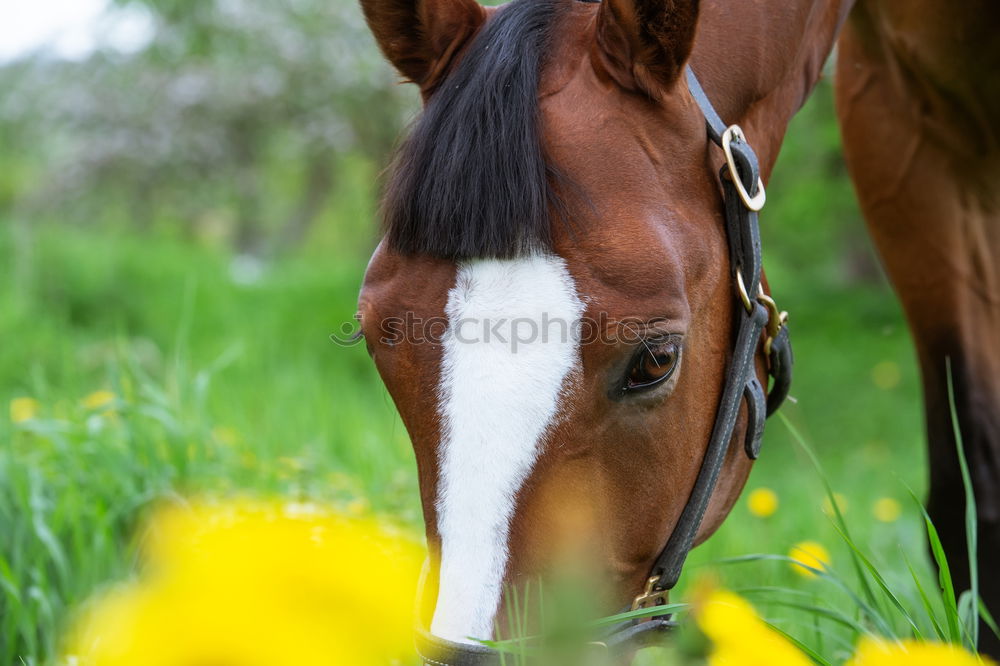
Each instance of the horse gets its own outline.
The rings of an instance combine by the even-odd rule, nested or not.
[[[939,528],[958,586],[968,585],[963,518],[965,507],[954,432],[959,430],[971,463],[981,538],[980,561],[1000,547],[1000,344],[1000,239],[989,231],[996,218],[997,118],[1000,50],[990,36],[998,11],[984,0],[948,7],[925,0],[766,0],[750,3],[689,0],[517,0],[489,9],[471,0],[360,0],[367,23],[387,60],[420,91],[424,106],[389,169],[381,208],[385,232],[365,272],[358,308],[361,335],[409,433],[415,452],[428,547],[424,658],[433,663],[489,663],[478,642],[510,631],[502,609],[512,589],[556,567],[571,553],[586,559],[609,607],[664,604],[688,549],[715,532],[741,494],[763,428],[761,394],[788,389],[773,348],[787,348],[787,330],[765,278],[753,264],[755,217],[788,124],[809,95],[839,37],[836,84],[846,157],[868,224],[909,318],[923,371],[931,470],[929,510]],[[982,591],[987,606],[1000,605],[1000,575],[982,568]],[[951,419],[947,383],[953,381],[957,422]]]

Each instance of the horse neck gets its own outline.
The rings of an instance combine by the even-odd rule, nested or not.
[[[733,3],[717,0],[703,3],[698,36],[692,56],[692,66],[725,122],[741,124],[758,153],[765,178],[770,174],[789,121],[802,105],[821,76],[823,66],[834,45],[837,35],[855,0],[765,0]]]

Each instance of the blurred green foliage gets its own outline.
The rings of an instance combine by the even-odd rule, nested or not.
[[[376,180],[397,134],[417,102],[382,61],[353,1],[303,0],[275,3],[258,0],[121,0],[150,13],[156,27],[152,41],[137,53],[98,52],[78,63],[34,57],[0,67],[0,305],[0,402],[27,395],[42,403],[39,418],[25,425],[0,420],[0,661],[38,665],[51,656],[69,608],[97,586],[129,571],[135,549],[130,537],[137,518],[154,498],[202,492],[268,491],[301,500],[351,501],[361,497],[418,528],[420,519],[415,470],[405,432],[362,347],[337,347],[328,337],[353,316],[358,285],[375,238]],[[839,151],[829,83],[824,81],[790,128],[762,218],[768,275],[781,307],[791,310],[797,358],[791,417],[816,445],[837,491],[847,496],[856,537],[889,562],[900,546],[917,562],[925,557],[915,513],[892,525],[873,522],[870,504],[883,495],[906,497],[894,475],[919,488],[924,483],[917,379],[905,324],[868,246]],[[782,552],[801,539],[823,540],[843,562],[833,530],[822,518],[820,488],[785,431],[773,423],[750,485],[776,489],[783,507],[765,522],[738,506],[718,535],[692,556],[692,563],[754,551]],[[810,594],[820,594],[785,569],[763,567],[734,575],[730,583],[800,585]],[[96,389],[111,389],[119,397],[112,415],[91,413],[80,401]],[[795,625],[795,613],[774,609],[773,619]]]
[[[0,103],[6,183],[0,191],[0,205],[12,206],[35,219],[153,231],[189,238],[211,236],[243,252],[267,257],[307,243],[319,219],[330,223],[334,192],[361,159],[381,165],[405,116],[414,109],[415,92],[394,84],[395,76],[385,67],[354,3],[305,0],[290,3],[202,1],[132,2],[150,14],[155,26],[152,40],[136,54],[99,51],[80,63],[37,58],[11,64],[0,71],[0,84],[7,91]]]

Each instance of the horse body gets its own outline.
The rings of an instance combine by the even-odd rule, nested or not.
[[[712,427],[732,342],[734,302],[717,171],[722,154],[706,141],[703,118],[680,72],[689,62],[725,121],[741,125],[759,157],[765,182],[775,162],[787,124],[810,93],[853,3],[810,0],[733,3],[653,0],[605,0],[604,4],[553,0],[536,87],[537,110],[517,108],[537,120],[540,153],[561,196],[550,226],[527,220],[486,223],[470,218],[449,223],[447,212],[411,199],[422,196],[405,181],[390,183],[396,217],[402,219],[372,257],[360,300],[361,324],[371,352],[414,442],[431,559],[428,619],[434,632],[456,641],[489,637],[495,620],[503,632],[503,586],[528,582],[572,553],[584,556],[607,585],[605,604],[614,610],[641,591],[652,562],[671,534],[694,483]],[[974,340],[998,325],[997,240],[988,238],[985,189],[970,214],[969,195],[956,196],[940,216],[978,220],[949,232],[952,266],[967,266],[972,255],[974,275],[955,271],[931,289],[940,299],[928,303],[924,271],[901,251],[885,258],[913,322],[927,382],[930,431],[941,460],[931,506],[955,504],[955,466],[950,464],[939,359],[947,347],[957,364],[958,397],[968,415],[983,520],[996,525],[990,506],[996,463],[1000,362]],[[497,38],[497,21],[518,5],[485,10],[470,0],[361,0],[368,20],[384,52],[403,74],[421,86],[428,108],[460,104],[471,116],[446,116],[433,137],[454,143],[449,127],[467,124],[466,139],[504,151],[504,142],[473,116],[496,114],[448,87],[464,59],[488,61],[478,37]],[[876,155],[867,111],[880,105],[866,100],[879,86],[854,78],[844,127],[850,159],[877,241],[891,246],[911,218],[896,208],[877,224],[886,170],[900,167],[898,148]],[[697,537],[703,541],[720,525],[743,487],[751,464],[733,445]],[[427,145],[396,165],[411,174],[457,153],[468,171],[507,174],[513,183],[526,175],[493,154],[463,155],[460,141],[446,152]],[[865,17],[871,0],[850,19],[840,69],[857,60],[876,70],[870,38],[884,30]],[[579,340],[538,336],[511,350],[518,320],[541,330],[552,313],[564,324],[595,322]],[[500,321],[499,338],[466,345],[428,333],[428,321],[452,331],[481,321]],[[535,210],[504,199],[503,188],[476,180],[471,187],[498,210]],[[462,173],[452,182],[430,184],[458,208],[478,205],[461,196]],[[421,235],[421,219],[403,219],[414,210],[428,211],[436,233]],[[650,387],[627,388],[655,360]],[[632,338],[603,335],[628,320]],[[743,413],[732,438],[739,443],[748,425]],[[461,243],[440,236],[450,223]],[[900,146],[913,135],[899,127]],[[986,281],[985,295],[969,285]],[[958,303],[947,299],[964,288]],[[763,355],[757,373],[765,380]]]
[[[1000,553],[1000,239],[1000,126],[1000,45],[995,38],[1000,11],[992,2],[975,2],[950,5],[921,1],[869,0],[855,8],[841,38],[837,74],[838,113],[843,130],[845,154],[871,234],[908,317],[922,371],[929,450],[930,485],[929,512],[940,533],[958,589],[968,589],[970,583],[965,530],[965,501],[954,430],[958,426],[970,467],[978,513],[980,575],[983,597],[993,610],[1000,604],[1000,577],[988,563]],[[1000,645],[990,630],[981,631],[984,649],[996,655]],[[949,361],[958,424],[953,423],[948,395]]]

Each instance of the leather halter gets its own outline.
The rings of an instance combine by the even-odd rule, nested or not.
[[[724,150],[726,161],[719,172],[723,190],[731,275],[737,296],[737,333],[711,435],[696,481],[680,517],[651,570],[644,592],[633,601],[632,610],[667,604],[668,591],[675,586],[701,524],[727,454],[742,403],[746,402],[748,425],[742,448],[750,459],[758,458],[766,418],[779,408],[789,393],[793,360],[785,313],[780,312],[761,286],[761,246],[757,214],[765,199],[757,158],[738,125],[725,126],[690,67],[686,68],[687,85],[706,119],[708,139]],[[426,663],[441,666],[481,666],[501,664],[500,652],[485,646],[454,643],[433,635],[421,627],[416,630],[417,651]],[[616,627],[596,644],[611,654],[626,654],[658,642],[675,624],[667,615],[644,621],[632,620]],[[762,346],[772,382],[767,395],[756,375],[755,359]]]

